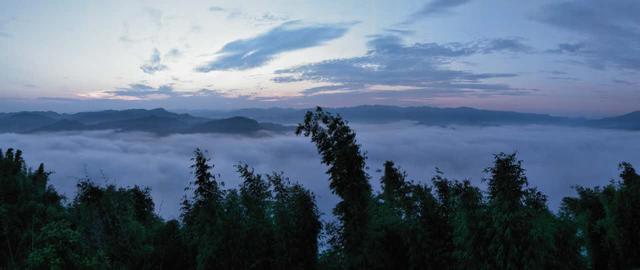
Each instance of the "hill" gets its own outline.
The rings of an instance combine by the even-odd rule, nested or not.
[[[511,125],[527,125],[536,124],[543,125],[576,126],[613,129],[640,130],[640,111],[633,112],[622,116],[594,119],[574,118],[553,116],[545,114],[525,113],[505,111],[485,110],[465,107],[451,108],[441,108],[424,106],[418,107],[405,107],[374,105],[339,108],[330,108],[326,111],[339,114],[351,122],[372,123],[382,123],[400,121],[413,121],[426,125],[459,125],[482,126]],[[309,109],[273,108],[263,109],[244,109],[227,111],[213,110],[207,110],[189,111],[190,115],[217,118],[235,116],[241,116],[263,121],[291,124],[300,120]]]
[[[270,123],[260,123],[255,120],[244,117],[232,117],[220,119],[213,119],[193,116],[188,114],[179,114],[160,109],[147,110],[139,109],[117,111],[113,110],[90,112],[84,112],[73,114],[60,114],[53,112],[21,112],[0,114],[0,132],[25,133],[37,133],[71,131],[98,130],[114,130],[120,132],[147,132],[162,135],[167,135],[181,133],[224,133],[231,134],[252,135],[262,132],[283,132],[291,129],[281,125]]]
[[[274,108],[264,109],[245,109],[225,111],[217,110],[202,110],[177,113],[161,109],[146,110],[142,109],[97,111],[71,114],[60,114],[53,112],[21,112],[0,114],[0,132],[26,133],[89,130],[106,130],[147,132],[163,135],[182,133],[219,133],[253,135],[263,132],[286,132],[292,130],[291,124],[297,123],[309,109]],[[640,110],[619,116],[596,119],[572,118],[541,114],[486,110],[464,107],[455,108],[419,107],[405,107],[368,105],[364,106],[326,109],[328,111],[341,115],[351,122],[362,123],[386,123],[400,121],[411,121],[425,125],[443,126],[452,125],[482,126],[517,125],[541,125],[574,126],[609,129],[640,130]]]

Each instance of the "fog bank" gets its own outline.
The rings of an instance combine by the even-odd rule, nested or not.
[[[150,187],[159,213],[168,219],[179,216],[179,202],[191,177],[189,165],[193,150],[197,147],[208,151],[215,166],[214,170],[229,187],[235,187],[240,181],[232,165],[244,162],[256,168],[259,173],[282,171],[293,181],[302,183],[316,194],[321,210],[328,216],[337,198],[330,193],[325,172],[326,168],[308,138],[285,135],[257,138],[209,134],[174,135],[162,137],[141,133],[119,133],[101,131],[95,132],[39,134],[30,135],[16,134],[0,134],[0,147],[4,149],[11,147],[22,149],[29,165],[33,167],[42,162],[54,173],[51,177],[53,186],[72,200],[77,180],[86,176],[101,184],[108,183],[125,186],[137,184]],[[557,208],[563,196],[572,195],[574,185],[603,185],[618,175],[617,164],[624,160],[640,167],[640,132],[542,126],[460,127],[431,127],[402,123],[381,125],[353,125],[357,132],[359,141],[368,155],[368,164],[373,186],[377,189],[380,173],[376,172],[385,160],[393,160],[407,172],[411,180],[429,182],[437,165],[449,177],[458,179],[469,178],[474,184],[482,186],[483,169],[491,165],[493,153],[517,151],[524,164],[530,184],[537,187],[549,196],[550,207]]]

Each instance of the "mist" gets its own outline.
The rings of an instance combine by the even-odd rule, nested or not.
[[[144,133],[122,133],[107,131],[40,134],[0,134],[0,146],[4,149],[11,147],[23,150],[28,165],[34,167],[42,161],[51,172],[51,183],[71,201],[79,178],[89,178],[96,183],[123,186],[140,185],[150,187],[159,214],[166,218],[177,218],[179,214],[179,203],[192,176],[190,168],[192,153],[197,147],[207,151],[215,166],[213,170],[228,187],[235,187],[241,182],[233,166],[242,162],[254,167],[258,173],[283,172],[294,182],[299,182],[314,192],[326,220],[338,199],[329,190],[326,169],[309,138],[287,134],[255,138],[232,135],[201,134],[175,135],[161,137]],[[417,182],[429,183],[437,166],[450,178],[471,180],[474,184],[484,188],[483,169],[491,165],[494,153],[516,151],[522,160],[531,186],[536,186],[549,197],[549,205],[554,210],[558,208],[563,197],[574,194],[572,187],[576,185],[591,186],[607,184],[611,179],[617,179],[619,162],[626,161],[640,167],[640,138],[638,132],[613,130],[543,126],[453,127],[432,127],[403,122],[383,125],[352,125],[358,134],[358,141],[367,153],[372,185],[378,190],[381,165],[386,160],[392,160],[409,174],[409,178]]]

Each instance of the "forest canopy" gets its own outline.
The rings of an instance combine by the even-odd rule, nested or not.
[[[42,163],[35,170],[26,164],[21,151],[10,148],[0,152],[0,269],[636,269],[640,267],[640,196],[640,177],[630,163],[619,163],[620,179],[599,187],[576,187],[577,197],[565,197],[558,212],[548,208],[546,195],[530,185],[523,163],[515,153],[498,153],[486,170],[486,191],[465,180],[448,179],[440,170],[430,181],[413,182],[392,160],[381,164],[367,164],[366,152],[357,141],[356,133],[342,117],[318,109],[307,112],[295,133],[307,137],[316,147],[326,170],[328,186],[340,199],[333,210],[334,221],[323,221],[313,193],[281,172],[258,174],[247,163],[235,166],[242,183],[237,188],[228,188],[217,173],[208,152],[196,148],[192,160],[193,179],[186,188],[179,219],[165,220],[157,214],[148,188],[96,184],[89,179],[79,180],[74,198],[64,198],[49,183],[49,173]],[[382,178],[371,180],[366,166],[382,166]],[[373,190],[373,184],[381,185],[378,193]]]

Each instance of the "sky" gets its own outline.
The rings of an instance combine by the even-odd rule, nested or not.
[[[407,106],[471,107],[573,116],[600,117],[640,110],[640,18],[640,0],[572,0],[508,1],[504,0],[310,1],[25,1],[4,0],[0,2],[0,111],[47,110],[66,112],[107,109],[164,107],[168,109],[232,109],[252,107],[311,107],[316,105],[334,107],[376,104]]]

